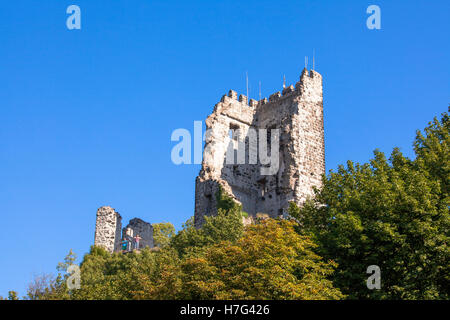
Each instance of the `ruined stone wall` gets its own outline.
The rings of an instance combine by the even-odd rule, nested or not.
[[[127,240],[134,244],[134,237],[138,235],[142,238],[139,243],[139,249],[146,247],[153,248],[154,244],[153,237],[153,228],[151,224],[144,221],[138,218],[133,218],[135,219],[130,220],[128,225],[123,229],[123,236],[124,240]]]
[[[119,213],[112,208],[108,206],[104,206],[97,209],[95,236],[94,245],[99,246],[104,248],[111,253],[120,250],[121,234],[122,225],[121,221],[122,219]]]
[[[229,135],[230,129],[239,130],[242,137],[246,136],[248,129],[254,125],[254,116],[256,109],[256,101],[252,100],[248,106],[247,97],[241,95],[238,100],[236,92],[230,90],[227,96],[223,96],[220,102],[215,106],[214,111],[206,120],[207,133],[205,139],[205,147],[203,155],[203,161],[201,173],[196,180],[196,212],[205,212],[207,215],[217,211],[216,204],[216,195],[220,184],[227,194],[231,194],[243,204],[243,210],[250,212],[255,211],[256,189],[255,173],[257,169],[254,165],[248,164],[248,158],[243,160],[244,164],[227,164],[225,155],[233,149],[237,148],[239,141],[234,139]],[[196,224],[202,223],[203,219],[203,215],[196,215]],[[238,162],[238,155],[236,151],[233,151],[234,162]],[[248,152],[244,153],[248,156]]]
[[[122,252],[122,240],[129,240],[129,250],[134,249],[134,237],[138,234],[141,238],[139,248],[149,247],[154,248],[153,229],[152,225],[138,218],[135,218],[129,221],[128,225],[122,230],[122,218],[119,213],[109,206],[102,206],[97,211],[96,224],[94,245],[104,248],[111,253],[116,252]]]
[[[220,186],[237,201],[241,203],[244,211],[255,217],[257,213],[265,213],[272,217],[280,216],[291,201],[302,204],[307,197],[312,195],[313,186],[321,186],[321,175],[325,172],[324,157],[324,144],[322,78],[320,74],[314,71],[308,72],[305,68],[297,85],[284,88],[282,92],[278,92],[265,99],[259,101],[251,100],[247,104],[247,97],[241,95],[238,100],[236,92],[232,91],[222,98],[206,121],[207,132],[203,157],[202,168],[196,180],[195,209],[195,222],[197,226],[202,224],[204,215],[214,215],[216,211],[216,193]],[[275,174],[267,175],[261,174],[260,156],[255,164],[250,159],[250,153],[257,152],[254,144],[249,144],[248,129],[279,129],[279,167]],[[234,155],[234,164],[227,164],[230,148],[245,148],[245,163],[237,161],[238,157]],[[239,128],[240,137],[236,139],[229,136],[229,130]],[[259,134],[257,140],[262,139]]]
[[[309,75],[305,72],[302,76],[303,81],[299,82],[301,95],[299,97],[298,110],[293,116],[293,143],[295,158],[295,168],[297,168],[299,175],[296,186],[294,195],[295,195],[294,201],[300,204],[304,202],[308,196],[313,196],[313,186],[321,186],[321,179],[323,174],[325,174],[325,155],[324,134],[323,111],[322,76],[316,72],[312,71]]]

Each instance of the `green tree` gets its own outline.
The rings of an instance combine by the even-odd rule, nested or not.
[[[61,300],[70,299],[70,294],[66,284],[69,274],[66,272],[68,267],[74,263],[76,259],[76,255],[71,249],[64,259],[64,262],[58,263],[57,267],[58,273],[56,277],[52,274],[42,274],[35,276],[28,286],[26,299],[31,300]]]
[[[414,142],[414,149],[417,156],[417,165],[423,170],[429,173],[431,178],[435,179],[439,182],[441,190],[441,196],[445,198],[449,196],[450,174],[450,163],[449,159],[450,155],[449,149],[450,143],[450,138],[449,134],[450,128],[450,121],[448,113],[443,113],[440,120],[434,118],[425,129],[425,135],[419,131],[416,132],[416,138]]]
[[[154,245],[158,247],[162,248],[166,246],[170,243],[171,238],[175,235],[175,229],[172,223],[157,223],[152,225],[153,227],[153,233]]]
[[[124,254],[120,253],[115,253],[111,254],[101,247],[92,246],[89,254],[85,255],[80,266],[81,276],[81,288],[71,293],[71,299],[82,300],[98,299],[113,300],[123,300],[132,299],[134,296],[133,290],[137,289],[138,281],[137,276],[137,268],[152,268],[154,265],[154,254],[150,249],[146,248],[142,249],[140,253],[132,252]]]
[[[308,201],[301,210],[292,203],[289,212],[302,225],[300,232],[312,236],[320,245],[318,252],[326,258],[335,260],[339,266],[333,278],[335,285],[351,298],[394,299],[449,299],[450,271],[449,230],[450,225],[448,184],[449,180],[449,116],[445,112],[440,120],[434,119],[425,130],[425,135],[418,131],[414,145],[416,157],[413,161],[404,156],[396,147],[388,160],[379,150],[374,152],[375,157],[369,163],[361,165],[348,161],[346,167],[340,165],[337,172],[331,172],[323,181],[323,188],[316,191],[315,199]],[[369,265],[378,265],[381,270],[381,290],[369,290],[366,285],[366,270]]]
[[[243,236],[237,242],[224,241],[211,246],[205,251],[203,256],[195,257],[186,257],[181,265],[182,271],[182,299],[339,299],[343,297],[339,290],[335,289],[326,277],[332,273],[335,266],[333,262],[324,262],[312,249],[316,246],[308,237],[297,234],[294,230],[294,222],[267,219],[261,221],[257,224],[249,226]]]
[[[226,195],[218,193],[219,210],[216,216],[206,218],[201,228],[195,228],[191,218],[181,231],[159,250],[144,249],[137,252],[111,254],[101,247],[92,246],[90,252],[84,256],[80,265],[81,275],[81,289],[68,291],[66,283],[69,274],[63,273],[76,259],[71,250],[62,263],[58,263],[58,278],[39,278],[29,291],[29,299],[65,299],[82,300],[99,299],[103,300],[152,299],[336,299],[343,297],[339,290],[335,289],[327,278],[334,270],[335,262],[325,262],[313,251],[315,244],[306,236],[301,236],[294,231],[295,223],[286,221],[260,220],[259,224],[243,229],[241,207]]]
[[[182,291],[181,274],[181,261],[178,252],[174,249],[170,247],[166,247],[159,251],[153,252],[154,259],[151,264],[140,264],[130,272],[132,276],[136,281],[132,291],[133,299],[156,299],[160,300],[177,299],[180,297]]]
[[[62,262],[58,263],[57,268],[57,269],[59,272],[63,272],[65,273],[68,267],[72,265],[76,260],[77,257],[75,253],[70,248],[69,252],[64,259],[64,262]]]
[[[206,233],[205,239],[212,242],[214,237],[208,238],[207,234],[217,234],[219,238],[226,238],[217,242],[204,243],[196,250],[188,250],[181,256],[177,249],[168,245],[157,251],[146,248],[138,252],[111,254],[102,248],[92,246],[90,252],[84,256],[80,266],[81,272],[81,289],[68,291],[65,282],[68,275],[62,275],[60,281],[41,279],[30,293],[30,299],[65,299],[82,300],[99,299],[103,300],[128,299],[338,299],[343,297],[339,290],[335,289],[327,278],[336,266],[333,262],[325,262],[313,251],[315,244],[306,236],[301,236],[294,231],[294,222],[267,219],[247,228],[238,239],[226,237],[217,225]],[[67,265],[74,263],[70,253],[63,263],[59,263],[59,270],[65,270]]]
[[[221,241],[229,241],[234,242],[242,236],[244,229],[242,221],[243,213],[240,205],[238,204],[220,188],[216,196],[218,211],[216,216],[206,216],[203,224],[200,229],[195,227],[193,218],[189,219],[183,226],[183,228],[177,235],[173,237],[171,245],[179,252],[181,256],[188,253],[194,255],[202,251],[206,247]]]
[[[19,300],[18,295],[16,291],[9,291],[8,294],[8,299],[6,300]]]

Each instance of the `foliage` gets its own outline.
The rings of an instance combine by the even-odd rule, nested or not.
[[[162,248],[166,246],[170,243],[171,239],[175,234],[175,229],[172,223],[156,223],[156,224],[152,224],[153,228],[153,233],[154,245],[158,247]]]
[[[19,300],[18,295],[16,291],[10,291],[8,292],[8,296],[7,300]]]
[[[183,226],[183,228],[177,235],[172,238],[172,247],[176,249],[182,256],[188,253],[194,255],[201,251],[206,247],[222,241],[227,241],[234,242],[242,236],[244,228],[242,221],[242,216],[241,206],[236,203],[232,198],[224,193],[220,187],[217,196],[217,203],[218,211],[216,216],[205,217],[204,222],[201,228],[196,228],[192,217]]]
[[[396,147],[393,151],[388,161],[380,151],[374,151],[375,157],[369,163],[361,165],[348,161],[346,167],[340,165],[337,172],[331,171],[328,177],[324,177],[322,190],[316,190],[316,197],[301,209],[292,204],[289,210],[290,215],[299,221],[302,226],[301,233],[309,235],[320,244],[318,252],[326,258],[335,260],[339,266],[333,279],[336,286],[352,298],[391,299],[449,299],[450,272],[449,229],[450,225],[449,204],[449,116],[445,112],[440,120],[434,119],[425,130],[425,135],[418,131],[414,144],[416,159],[411,160],[404,156]],[[369,265],[378,265],[381,269],[381,290],[368,290],[366,284],[367,275],[366,270]]]
[[[51,300],[57,291],[58,284],[57,281],[52,274],[43,274],[34,276],[33,280],[29,284],[27,290],[27,295],[24,299],[31,300]]]
[[[68,299],[79,300],[102,299],[246,299],[338,299],[343,297],[339,290],[334,288],[327,278],[336,266],[333,262],[324,262],[313,250],[315,244],[307,237],[295,233],[293,222],[266,219],[244,230],[240,206],[225,199],[216,216],[206,218],[202,228],[195,228],[192,219],[188,220],[185,227],[165,245],[158,250],[145,249],[127,253],[108,253],[105,249],[92,246],[90,252],[85,255],[81,264],[81,289],[68,291],[65,283],[67,275],[59,275],[59,280],[40,283],[29,299]],[[58,264],[58,270],[62,271],[75,261],[71,251],[63,263]]]
[[[182,271],[183,299],[339,299],[343,295],[337,290],[325,276],[332,273],[335,266],[333,262],[326,263],[312,251],[314,244],[308,237],[298,235],[294,230],[292,222],[268,219],[248,227],[243,237],[233,244],[229,241],[224,241],[209,247],[201,257],[190,257],[184,260],[181,266]]]
[[[111,254],[104,249],[99,247],[92,246],[89,254],[85,255],[80,267],[81,271],[81,288],[73,291],[71,298],[84,300],[97,299],[111,300],[114,299],[131,299],[133,296],[131,289],[137,285],[137,279],[136,274],[138,269],[143,267],[150,268],[154,265],[154,255],[148,248],[142,249],[139,253],[135,252],[125,253],[127,254],[117,253]]]
[[[66,273],[67,268],[74,263],[76,259],[76,256],[71,249],[62,262],[58,263],[57,268],[58,273],[56,277],[52,274],[44,274],[36,275],[33,279],[29,284],[27,290],[27,295],[23,299],[32,300],[52,300],[69,299],[70,295],[66,283],[69,274]]]
[[[341,293],[333,287],[331,282],[325,277],[332,273],[336,263],[324,261],[311,250],[315,245],[308,237],[299,235],[294,231],[292,222],[267,219],[256,225],[250,226],[239,240],[234,242],[222,241],[206,247],[201,253],[180,257],[177,251],[170,246],[158,251],[145,249],[138,253],[116,254],[111,255],[101,248],[92,247],[90,253],[86,255],[81,266],[82,274],[82,288],[73,292],[71,299],[337,299],[342,297]]]

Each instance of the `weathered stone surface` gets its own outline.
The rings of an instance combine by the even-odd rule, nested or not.
[[[142,238],[139,242],[139,249],[146,247],[152,248],[154,246],[153,237],[153,228],[151,224],[144,221],[138,218],[133,218],[135,219],[130,220],[129,224],[123,229],[123,239],[134,243],[134,238],[138,235]]]
[[[129,241],[128,250],[136,249],[134,237],[138,234],[141,238],[139,244],[139,249],[146,247],[154,248],[153,233],[153,229],[152,225],[138,218],[132,219],[126,227],[122,229],[122,218],[119,213],[109,206],[103,206],[98,209],[97,214],[96,224],[94,245],[102,247],[111,253],[122,251],[122,241],[125,240]]]
[[[238,94],[232,90],[215,105],[213,113],[206,119],[207,132],[201,172],[196,179],[195,206],[195,222],[197,226],[202,225],[204,215],[213,215],[217,212],[216,201],[216,193],[220,186],[237,201],[241,203],[244,211],[250,214],[248,222],[259,214],[267,214],[274,218],[284,213],[291,200],[300,205],[309,197],[313,195],[313,186],[321,186],[321,175],[325,173],[323,113],[322,76],[315,71],[304,69],[298,83],[285,88],[282,93],[278,92],[271,95],[269,101],[265,98],[256,103],[251,100],[249,105],[243,95],[238,101]],[[275,175],[262,175],[260,159],[255,163],[250,160],[249,154],[256,152],[254,144],[249,144],[248,129],[280,129],[279,168]],[[227,164],[226,154],[231,143],[232,147],[245,145],[245,163]],[[239,129],[241,138],[230,137],[230,129]],[[238,142],[245,137],[245,141]]]
[[[119,213],[112,208],[108,206],[104,206],[97,209],[96,224],[94,245],[99,246],[104,248],[110,252],[118,251],[120,250],[121,234],[122,225],[121,222],[122,219]]]

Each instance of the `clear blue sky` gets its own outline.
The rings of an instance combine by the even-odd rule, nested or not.
[[[249,71],[250,97],[258,98],[258,82],[262,81],[262,92],[264,97],[281,89],[284,73],[288,84],[296,82],[304,65],[304,57],[315,50],[316,70],[323,75],[327,169],[332,169],[349,159],[366,163],[376,147],[388,153],[397,145],[410,157],[415,130],[423,128],[432,118],[447,110],[449,99],[449,1],[261,1],[162,1],[124,0],[118,1],[70,0],[37,1],[9,0],[0,4],[0,214],[0,295],[5,295],[10,288],[22,294],[34,274],[55,271],[55,267],[72,247],[81,259],[93,242],[96,209],[108,204],[120,212],[125,222],[136,216],[150,222],[172,222],[177,228],[194,213],[194,181],[200,165],[175,166],[170,158],[172,131],[177,128],[193,129],[193,120],[204,120],[221,97],[231,88],[245,94],[245,72]],[[82,29],[69,31],[66,27],[66,9],[71,3],[81,7]],[[373,3],[381,7],[381,30],[368,30],[366,8]]]

